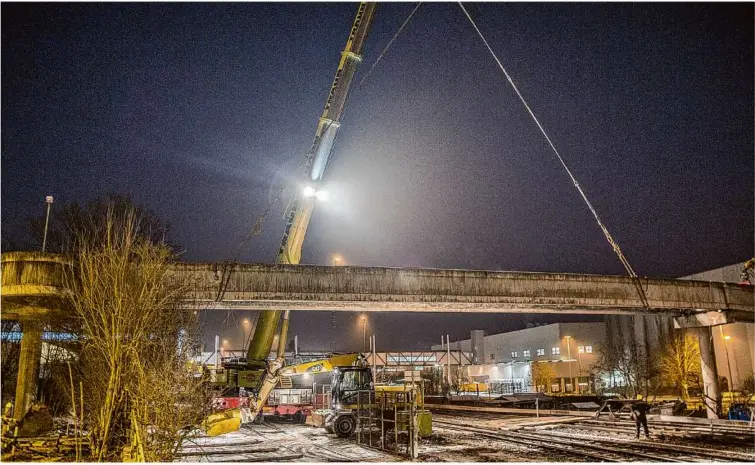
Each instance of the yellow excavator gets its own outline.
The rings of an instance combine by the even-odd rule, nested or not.
[[[313,143],[305,157],[301,183],[296,189],[289,205],[286,226],[276,260],[280,264],[299,264],[303,241],[317,199],[323,197],[322,180],[329,161],[344,110],[350,86],[358,66],[362,60],[361,53],[373,20],[376,4],[363,2],[359,6],[329,92],[323,112],[319,119]],[[203,421],[202,426],[208,435],[213,436],[238,430],[243,423],[252,422],[258,416],[270,393],[278,383],[285,361],[284,356],[288,333],[290,310],[267,310],[261,312],[244,361],[218,371],[215,383],[231,387],[243,387],[252,391],[248,408],[236,408],[213,414]],[[278,345],[274,359],[268,360],[278,326]]]

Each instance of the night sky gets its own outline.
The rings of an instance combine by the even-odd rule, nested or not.
[[[276,186],[288,180],[309,146],[357,6],[350,3],[72,4],[2,3],[2,235],[20,241],[26,219],[43,212],[45,195],[54,194],[57,203],[82,202],[110,192],[128,194],[169,222],[186,261],[227,261],[265,208]],[[487,3],[467,6],[639,275],[675,277],[742,261],[753,255],[753,4]],[[379,5],[325,181],[331,200],[317,207],[304,244],[302,263],[327,264],[336,252],[352,265],[624,274],[621,266],[568,177],[456,3],[424,4],[361,88],[355,86],[416,4],[391,3]],[[425,348],[446,333],[461,339],[473,328],[492,332],[522,328],[526,317],[510,315],[370,315],[369,333],[377,331],[379,348]],[[242,251],[241,262],[273,262],[282,233],[284,200],[268,218],[262,236],[253,238]],[[304,348],[331,348],[330,313],[295,314],[291,323]],[[240,348],[242,331],[235,326],[247,314],[206,314],[207,334],[221,333]],[[338,314],[336,350],[361,347],[362,334],[353,314]],[[556,315],[530,321],[574,320]]]

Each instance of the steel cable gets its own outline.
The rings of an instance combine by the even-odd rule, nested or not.
[[[508,81],[538,127],[555,154],[597,222],[608,242],[611,246],[629,275],[632,279],[634,277],[639,290],[645,307],[649,306],[648,305],[644,290],[639,282],[636,281],[638,277],[621,250],[618,244],[613,238],[579,184],[541,124],[514,83],[511,77],[504,67],[499,59],[462,3],[458,2],[462,10],[493,57]]]

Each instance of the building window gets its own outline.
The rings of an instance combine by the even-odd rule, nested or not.
[[[537,354],[538,356],[542,356],[545,355],[545,350],[541,348],[537,349]]]
[[[518,356],[518,352],[516,351],[512,352],[511,353],[511,357],[513,358],[517,358]]]
[[[530,357],[531,355],[531,351],[529,350],[524,350],[523,352],[523,356],[526,357]]]
[[[585,352],[585,347],[583,346],[579,346],[578,349],[578,353],[582,354],[583,353]]]
[[[560,347],[552,347],[552,355],[560,355]]]
[[[592,353],[593,351],[593,349],[591,345],[587,345],[586,347],[585,345],[585,353]]]
[[[495,361],[495,354],[490,354],[490,359],[491,361]]]

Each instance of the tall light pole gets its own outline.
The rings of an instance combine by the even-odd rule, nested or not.
[[[732,338],[727,334],[724,338],[725,351],[727,360],[727,364],[729,377],[729,381],[727,384],[729,394],[730,402],[732,402],[732,390],[733,380],[730,361],[728,347],[728,341]]]
[[[363,339],[363,352],[367,351],[366,350],[366,325],[367,319],[366,315],[363,314],[361,318],[362,319]]]
[[[43,237],[42,252],[45,252],[46,248],[46,240],[48,228],[49,218],[50,213],[51,205],[53,202],[53,196],[52,196],[47,195],[45,200],[47,205],[46,219],[45,224],[44,233]]]
[[[575,392],[574,379],[573,381],[572,372],[572,361],[570,351],[570,344],[571,336],[564,336],[567,340],[567,355],[569,359],[568,363],[569,375],[570,382],[572,385],[572,392]]]
[[[250,320],[248,318],[244,318],[242,322],[244,335],[244,346],[246,346],[248,337],[249,337],[250,324]]]

